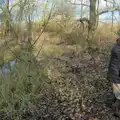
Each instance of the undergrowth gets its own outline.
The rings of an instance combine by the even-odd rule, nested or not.
[[[33,107],[36,101],[40,96],[42,91],[45,89],[48,84],[48,80],[49,82],[47,75],[44,71],[45,70],[41,68],[39,63],[33,58],[35,57],[31,57],[30,65],[29,67],[29,63],[27,59],[28,57],[24,55],[18,59],[15,65],[14,72],[12,72],[0,77],[0,114],[4,113],[6,114],[2,116],[4,117],[0,119],[4,119],[6,116],[11,119],[16,120],[16,117],[21,117],[20,114],[29,107]],[[18,114],[19,112],[19,116]]]

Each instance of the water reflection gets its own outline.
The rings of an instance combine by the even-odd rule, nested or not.
[[[10,73],[10,69],[11,68],[12,72],[14,69],[14,65],[15,67],[16,60],[11,60],[13,61],[10,61],[10,68],[9,67],[8,64],[6,64],[2,66],[1,65],[0,75],[4,75],[8,73]]]

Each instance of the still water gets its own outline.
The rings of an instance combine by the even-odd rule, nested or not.
[[[0,75],[4,75],[10,73],[10,70],[8,64],[6,64],[0,67]],[[12,60],[11,62],[10,60],[10,66],[13,71],[16,61],[17,60]]]

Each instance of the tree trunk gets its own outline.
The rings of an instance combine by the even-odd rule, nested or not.
[[[91,46],[92,41],[94,36],[94,33],[96,28],[97,18],[97,14],[96,16],[97,11],[96,6],[97,0],[90,0],[90,13],[89,18],[90,16],[88,26],[88,34],[87,41],[89,46]]]
[[[114,11],[112,11],[112,20],[111,33],[111,39],[113,37],[113,33],[112,35],[114,24]],[[115,8],[115,0],[113,0],[113,8]]]
[[[5,7],[4,20],[4,36],[3,34],[4,37],[8,34],[10,29],[8,28],[10,28],[9,23],[10,16],[9,9],[9,0],[5,0]]]
[[[9,0],[6,0],[6,32],[9,32],[9,21],[10,17],[9,10]]]

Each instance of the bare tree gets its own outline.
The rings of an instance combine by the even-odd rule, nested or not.
[[[97,14],[96,8],[97,0],[90,0],[90,17],[89,15],[90,19],[89,17],[88,28],[88,34],[87,41],[89,45],[90,45],[92,38],[93,40],[94,33],[96,26],[97,20],[96,22],[97,18],[96,12]]]
[[[111,31],[111,35],[112,37],[112,33],[114,24],[114,11],[112,11],[112,22]],[[115,8],[115,0],[113,0],[113,8]]]
[[[98,7],[99,9],[99,4],[100,4],[99,0],[89,0],[89,2],[90,4],[81,3],[77,4],[79,3],[74,3],[70,2],[74,5],[79,5],[87,7],[89,7],[89,18],[82,18],[82,17],[78,20],[81,22],[85,21],[86,22],[88,23],[88,34],[87,39],[86,39],[88,44],[90,45],[91,42],[94,36],[95,31],[97,27],[99,19],[99,16],[103,14],[108,12],[112,12],[112,16],[114,16],[114,11],[119,11],[120,9],[120,7],[115,5],[115,0],[111,1],[113,2],[106,0],[105,0],[107,5],[107,3],[113,4],[113,7],[112,8],[108,8],[104,10],[100,11],[99,11]]]

